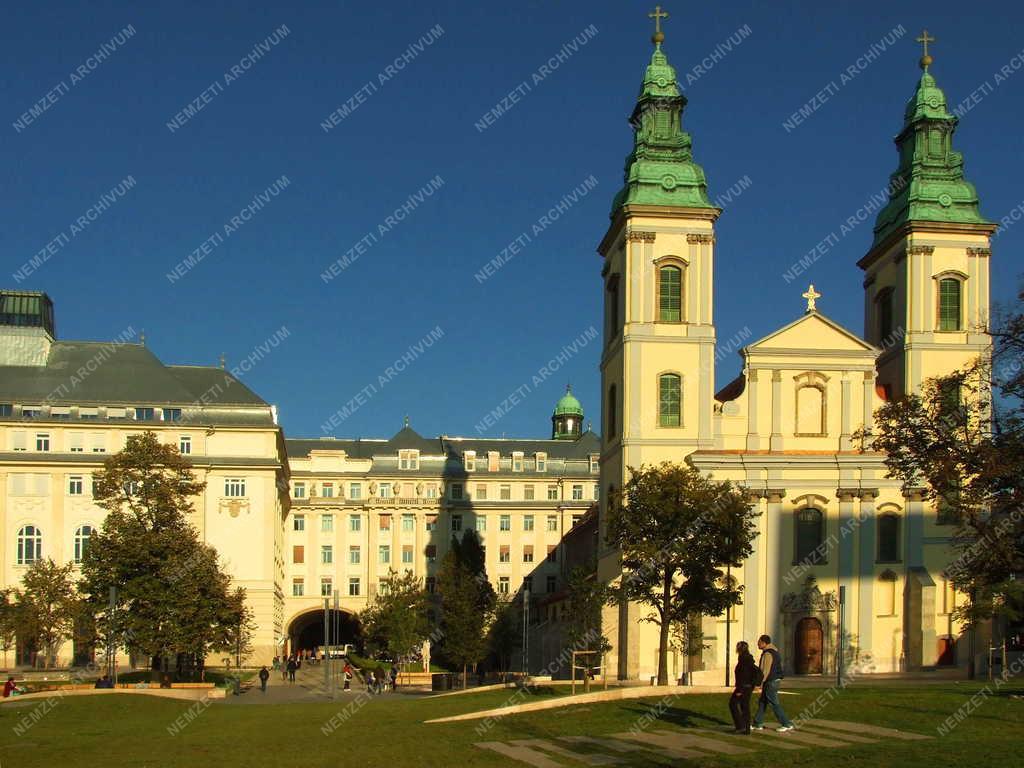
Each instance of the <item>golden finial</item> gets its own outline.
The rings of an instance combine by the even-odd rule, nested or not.
[[[649,18],[653,18],[655,22],[655,32],[651,39],[654,44],[659,47],[666,37],[661,30],[661,20],[670,18],[667,12],[662,11],[661,6],[657,5],[654,12],[648,14]]]
[[[816,291],[813,284],[810,284],[808,291],[802,294],[802,297],[807,300],[807,305],[806,312],[812,312],[816,311],[816,300],[823,295]]]
[[[923,54],[920,60],[920,67],[926,72],[928,72],[928,67],[933,63],[933,57],[928,52],[928,44],[931,42],[937,42],[935,38],[930,36],[926,28],[920,37],[916,38],[916,41],[923,44]]]

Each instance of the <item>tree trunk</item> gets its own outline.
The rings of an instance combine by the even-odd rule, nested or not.
[[[668,651],[670,624],[669,618],[671,614],[670,607],[672,583],[672,574],[667,568],[664,576],[660,632],[660,640],[657,683],[661,686],[668,685]]]
[[[462,687],[465,691],[467,687],[467,664],[463,663],[463,667],[462,682]]]

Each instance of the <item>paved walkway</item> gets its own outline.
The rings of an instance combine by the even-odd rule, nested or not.
[[[226,700],[229,705],[245,705],[332,702],[332,691],[325,687],[325,673],[323,664],[312,665],[305,662],[301,669],[297,671],[295,683],[283,681],[280,672],[271,671],[266,692],[261,691],[258,678],[253,678],[253,685],[238,696],[228,694]],[[342,689],[342,683],[339,678],[336,701],[366,690],[361,680],[355,679],[351,682],[352,693],[346,694]],[[420,693],[420,691],[404,691],[400,689],[399,694],[412,693]],[[385,697],[397,695],[392,692],[380,694]]]

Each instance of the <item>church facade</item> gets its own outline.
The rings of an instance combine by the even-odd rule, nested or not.
[[[599,253],[603,261],[605,342],[601,363],[603,405],[599,578],[610,583],[622,576],[618,553],[603,540],[608,500],[629,477],[629,468],[685,459],[701,470],[744,487],[759,514],[753,555],[731,574],[744,586],[743,603],[722,617],[696,617],[705,647],[686,656],[670,653],[670,676],[689,672],[695,681],[718,682],[732,655],[729,645],[767,633],[782,650],[789,673],[834,672],[842,646],[844,667],[864,672],[889,672],[967,663],[968,647],[951,615],[958,596],[942,571],[951,563],[950,523],[915,490],[886,477],[884,458],[856,435],[871,432],[873,413],[888,399],[919,390],[926,378],[949,373],[988,353],[989,239],[996,226],[980,216],[975,188],[964,179],[962,156],[951,147],[956,122],[923,57],[922,75],[908,104],[896,143],[900,159],[889,183],[889,202],[877,217],[873,240],[862,259],[865,327],[863,336],[842,327],[817,308],[821,295],[810,286],[802,313],[794,295],[794,321],[741,349],[742,375],[717,390],[715,384],[716,328],[714,318],[715,227],[720,211],[708,199],[704,170],[694,161],[690,137],[681,126],[686,101],[658,36],[631,119],[635,142]],[[657,673],[658,626],[642,622],[646,609],[625,604],[605,612],[605,630],[615,647],[610,664],[621,679],[644,679]]]

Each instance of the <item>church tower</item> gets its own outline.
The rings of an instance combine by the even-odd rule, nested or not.
[[[980,215],[977,191],[964,177],[962,154],[953,150],[952,141],[958,119],[948,111],[946,99],[929,70],[933,60],[928,53],[928,43],[935,41],[926,32],[917,40],[925,45],[920,65],[923,72],[913,96],[907,103],[903,127],[895,140],[899,154],[899,166],[890,178],[889,201],[877,217],[871,249],[857,264],[865,271],[865,338],[884,350],[878,361],[879,382],[889,398],[917,392],[925,380],[960,368],[989,353],[991,341],[986,331],[988,322],[990,236],[997,226]]]
[[[602,400],[601,510],[598,579],[608,582],[620,575],[618,552],[605,545],[606,502],[627,478],[628,468],[669,460],[680,461],[692,451],[713,445],[714,373],[713,277],[714,223],[721,212],[708,198],[704,171],[693,159],[690,135],[681,127],[686,100],[662,47],[661,19],[668,17],[659,7],[651,16],[655,19],[654,51],[644,74],[637,102],[629,119],[635,143],[625,162],[624,185],[613,201],[608,229],[597,250],[603,259],[604,307],[604,347],[601,364]],[[616,661],[620,675],[633,676],[637,660],[623,656],[635,653],[640,644],[621,633],[637,632],[635,606],[623,606],[617,617],[609,617],[614,645],[624,650]]]

